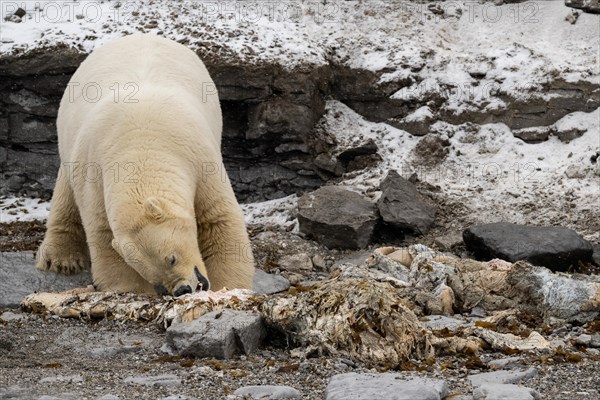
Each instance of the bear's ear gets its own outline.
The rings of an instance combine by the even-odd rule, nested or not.
[[[164,216],[164,212],[162,207],[160,201],[154,197],[150,197],[145,200],[144,204],[144,208],[148,216],[149,216],[157,220],[161,220]]]

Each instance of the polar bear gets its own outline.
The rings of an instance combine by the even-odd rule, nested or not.
[[[179,43],[153,35],[137,34],[120,38],[97,49],[83,62],[73,76],[61,101],[57,121],[59,151],[61,162],[52,200],[46,235],[37,254],[38,269],[70,274],[90,267],[96,289],[140,293],[181,295],[199,289],[252,288],[254,263],[242,212],[223,167],[221,153],[222,116],[217,91],[207,70],[196,54]]]

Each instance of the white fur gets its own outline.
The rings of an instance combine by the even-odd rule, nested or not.
[[[137,34],[115,40],[93,52],[81,65],[73,76],[61,102],[57,122],[61,167],[54,192],[46,237],[38,253],[38,268],[66,273],[76,272],[91,264],[94,283],[98,289],[154,293],[154,285],[161,285],[171,291],[184,284],[196,285],[194,266],[210,279],[211,289],[232,288],[251,288],[254,266],[242,213],[223,167],[220,149],[222,125],[220,105],[214,84],[207,70],[196,54],[178,43],[152,35]],[[98,101],[94,101],[98,87],[103,91]],[[176,266],[167,265],[172,256],[176,256]]]

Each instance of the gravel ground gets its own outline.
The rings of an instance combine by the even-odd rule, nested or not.
[[[247,385],[288,385],[300,390],[303,399],[323,399],[328,379],[339,372],[377,372],[377,369],[339,358],[318,357],[308,358],[292,356],[293,351],[271,345],[250,356],[240,356],[231,360],[193,359],[167,356],[160,349],[164,340],[164,332],[156,326],[138,323],[109,321],[90,322],[22,314],[20,319],[0,323],[0,397],[29,399],[44,395],[67,399],[93,399],[106,395],[118,396],[122,399],[147,398],[161,398],[178,395],[201,399],[217,399],[236,398],[232,394],[236,388]],[[597,356],[584,354],[580,362],[563,362],[560,357],[541,357],[535,354],[521,355],[523,364],[535,365],[539,372],[537,376],[524,384],[539,391],[545,399],[600,399],[600,363]],[[491,359],[508,357],[506,355],[488,353],[477,357],[469,356],[439,357],[433,365],[417,365],[414,371],[402,372],[408,377],[415,375],[442,378],[448,382],[451,394],[468,394],[472,390],[466,378],[468,374],[486,370],[484,364]],[[123,379],[133,376],[155,376],[175,375],[181,382],[169,378],[165,386],[148,386],[126,383]],[[62,381],[46,382],[42,378],[66,377]]]

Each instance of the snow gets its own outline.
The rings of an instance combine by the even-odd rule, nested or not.
[[[23,221],[46,220],[50,209],[50,203],[39,199],[12,197],[7,197],[5,198],[0,198],[0,223],[9,223],[19,221]]]
[[[0,2],[0,55],[29,51],[62,43],[87,53],[113,38],[140,30],[157,33],[180,41],[203,54],[213,53],[218,57],[259,63],[269,61],[290,69],[300,65],[326,65],[330,63],[377,72],[379,86],[412,81],[410,86],[390,91],[390,98],[422,102],[436,92],[444,99],[442,110],[458,114],[475,109],[490,111],[507,108],[504,98],[551,97],[542,87],[552,79],[600,83],[600,23],[597,15],[582,13],[574,25],[564,20],[571,11],[562,0],[498,5],[468,1],[435,3],[446,12],[443,16],[432,14],[427,4],[381,0],[331,1],[248,2],[230,1],[206,2],[168,0],[59,2],[41,1]],[[432,167],[421,166],[413,151],[421,138],[382,123],[369,122],[338,101],[328,101],[326,117],[320,122],[341,143],[350,144],[372,139],[377,143],[383,162],[371,169],[345,174],[342,184],[376,198],[378,184],[387,170],[396,169],[406,177],[415,172],[422,181],[439,186],[443,197],[466,207],[473,221],[490,222],[501,220],[520,223],[561,224],[585,230],[584,218],[599,218],[600,190],[598,185],[599,163],[592,165],[589,158],[599,150],[600,112],[568,114],[554,125],[560,131],[576,129],[586,133],[566,144],[553,135],[543,143],[528,144],[514,137],[506,124],[458,126],[439,121],[432,128],[433,132],[450,141],[452,150],[442,163]],[[297,229],[295,195],[282,199],[243,205],[247,224]],[[50,204],[33,199],[0,198],[1,222],[46,219]],[[27,14],[21,23],[4,20],[14,11],[15,4],[26,6]],[[430,115],[431,110],[424,105],[407,118],[418,121]],[[584,231],[587,239],[600,239],[600,232]]]

